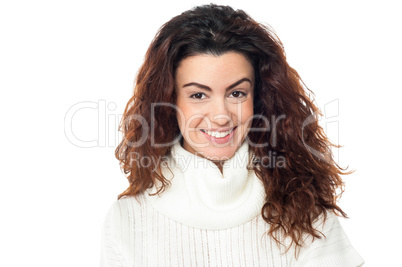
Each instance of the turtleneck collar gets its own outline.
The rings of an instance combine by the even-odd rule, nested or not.
[[[189,226],[205,229],[222,229],[234,227],[251,220],[259,214],[265,199],[265,191],[262,183],[252,170],[247,169],[249,161],[249,145],[245,140],[232,157],[224,162],[222,172],[212,161],[188,152],[178,142],[173,146],[167,161],[169,168],[162,167],[163,175],[172,183],[162,194],[153,196],[145,195],[156,210],[172,219]],[[154,186],[147,193],[156,193],[158,186]]]

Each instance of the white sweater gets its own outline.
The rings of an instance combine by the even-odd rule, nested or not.
[[[336,216],[330,212],[324,225],[322,219],[315,222],[316,228],[325,234],[326,238],[316,239],[312,242],[309,237],[296,260],[293,247],[285,254],[283,247],[277,246],[275,242],[265,234],[269,229],[269,225],[261,218],[261,210],[265,196],[263,184],[252,171],[247,170],[246,165],[249,159],[247,142],[244,142],[233,157],[224,163],[223,174],[213,162],[188,152],[177,142],[172,149],[172,153],[167,162],[174,175],[164,166],[163,170],[165,175],[172,183],[160,196],[149,196],[148,193],[156,192],[158,184],[137,197],[124,197],[113,204],[106,217],[103,228],[101,252],[101,267],[164,266],[278,266],[354,267],[363,265],[363,260],[351,245]]]

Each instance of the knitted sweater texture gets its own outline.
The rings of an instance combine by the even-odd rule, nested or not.
[[[163,174],[172,183],[161,195],[151,195],[160,188],[158,184],[136,197],[124,197],[114,203],[106,216],[103,227],[101,251],[101,267],[169,266],[270,266],[355,267],[363,265],[364,261],[352,246],[344,232],[336,215],[329,211],[325,224],[322,215],[314,224],[316,228],[325,234],[325,238],[315,239],[308,237],[296,258],[294,247],[287,251],[266,234],[270,226],[261,217],[261,209],[265,199],[263,184],[253,171],[247,169],[249,154],[248,142],[244,142],[232,158],[225,162],[222,173],[213,162],[188,152],[178,142],[173,146],[171,154],[163,165]],[[289,244],[290,240],[286,240],[285,244]]]

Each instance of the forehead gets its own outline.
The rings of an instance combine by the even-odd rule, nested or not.
[[[249,78],[254,83],[254,70],[250,61],[242,54],[233,52],[229,52],[219,56],[207,54],[202,54],[189,57],[181,61],[176,71],[175,78],[176,85],[180,88],[184,84],[190,82],[195,82],[204,83],[207,85],[224,86],[243,78]]]

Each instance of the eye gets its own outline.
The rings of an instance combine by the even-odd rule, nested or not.
[[[230,94],[235,98],[245,97],[247,94],[243,92],[239,91],[234,91]]]
[[[204,93],[196,93],[192,95],[191,94],[190,98],[199,99],[203,99],[205,97]]]

